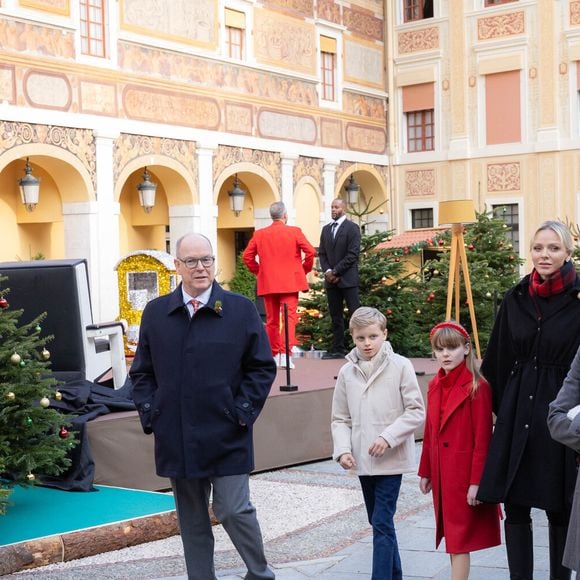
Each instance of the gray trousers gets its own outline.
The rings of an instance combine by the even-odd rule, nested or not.
[[[262,536],[255,509],[250,500],[248,474],[200,479],[171,479],[171,484],[173,489],[189,580],[216,580],[214,564],[214,538],[208,511],[209,505],[210,490],[213,491],[213,511],[223,526],[247,567],[246,580],[270,580],[276,577],[268,565],[265,557]]]

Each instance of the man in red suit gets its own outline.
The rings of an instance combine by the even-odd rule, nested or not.
[[[288,354],[290,358],[292,347],[296,344],[295,329],[297,318],[298,292],[308,290],[306,274],[312,270],[316,250],[308,241],[299,227],[285,225],[288,218],[284,202],[275,202],[270,207],[270,215],[273,221],[271,225],[255,232],[243,254],[243,259],[249,270],[257,276],[257,294],[263,297],[266,313],[266,331],[269,338],[273,356],[279,366],[286,366],[284,329],[280,322],[280,314],[284,304],[288,304]],[[289,358],[291,369],[293,365]]]

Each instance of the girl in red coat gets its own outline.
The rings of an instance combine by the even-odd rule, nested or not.
[[[454,322],[443,322],[433,328],[430,335],[433,351],[441,368],[429,384],[427,396],[427,414],[422,453],[419,469],[421,491],[426,494],[432,491],[436,523],[436,548],[444,536],[446,549],[451,558],[452,580],[468,579],[470,566],[470,552],[500,545],[499,509],[497,505],[480,503],[476,498],[480,479],[492,434],[492,404],[490,387],[478,372],[469,334],[462,326]]]

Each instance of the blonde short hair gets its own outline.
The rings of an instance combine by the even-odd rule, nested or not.
[[[530,249],[532,248],[535,237],[541,231],[550,230],[557,234],[562,242],[568,254],[571,255],[574,250],[574,241],[571,232],[567,225],[562,222],[554,220],[547,220],[540,225],[535,232],[530,243]]]
[[[382,330],[386,330],[387,326],[387,318],[378,310],[376,308],[363,306],[358,308],[352,315],[349,322],[349,329],[351,334],[355,328],[359,328],[369,326],[376,323]]]

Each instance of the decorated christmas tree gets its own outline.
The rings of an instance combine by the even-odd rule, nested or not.
[[[390,232],[362,236],[359,264],[361,304],[376,307],[387,316],[390,342],[398,353],[411,357],[430,356],[429,330],[435,324],[445,319],[446,309],[451,237],[450,231],[444,230],[432,239],[419,242],[409,247],[378,249],[379,244],[391,238]],[[504,294],[519,278],[520,258],[506,235],[507,227],[503,220],[488,213],[477,214],[477,222],[466,226],[464,235],[476,318],[482,353],[487,344],[497,309]],[[310,293],[300,302],[301,317],[298,332],[304,348],[327,349],[331,341],[331,324],[322,282],[322,274],[318,272],[317,282],[311,285]],[[461,278],[460,322],[471,331],[471,326],[464,282]],[[427,249],[436,257],[425,262],[421,268],[419,254]],[[452,318],[456,314],[453,307]]]
[[[26,324],[18,325],[23,310],[11,310],[6,277],[0,276],[0,514],[4,514],[9,504],[8,498],[15,485],[30,485],[41,481],[42,475],[59,475],[69,466],[68,452],[75,444],[75,438],[68,431],[69,424],[60,412],[51,408],[51,402],[61,398],[56,381],[49,376],[50,354],[46,346],[51,337],[41,337],[43,314]]]

